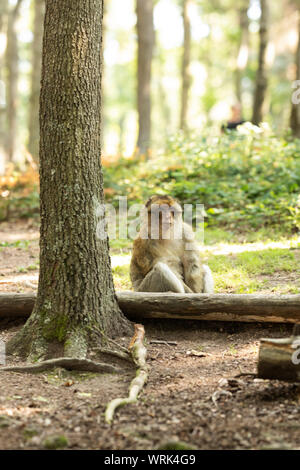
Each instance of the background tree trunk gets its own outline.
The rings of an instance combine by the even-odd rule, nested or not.
[[[184,41],[183,45],[182,66],[182,79],[181,100],[180,123],[180,129],[185,130],[187,127],[188,101],[191,82],[191,77],[189,71],[191,55],[191,24],[189,14],[189,10],[190,0],[183,0],[182,9],[182,14],[184,30]]]
[[[42,53],[43,28],[45,8],[45,0],[33,0],[34,10],[34,20],[33,31],[34,35],[32,45],[32,63],[31,86],[31,93],[29,107],[29,136],[28,149],[35,161],[38,162],[39,156],[39,105],[40,85],[41,75]]]
[[[147,156],[150,147],[151,131],[151,70],[154,42],[153,6],[153,0],[137,0],[136,8],[137,16],[138,55],[138,70],[137,77],[138,81],[137,88],[137,103],[139,127],[138,140],[137,142],[138,154]]]
[[[17,110],[18,88],[19,65],[18,50],[18,43],[16,29],[16,25],[19,15],[22,0],[18,0],[15,6],[9,15],[8,21],[7,38],[6,58],[7,76],[7,139],[6,144],[8,160],[11,161],[13,160],[16,148],[17,136]]]
[[[243,98],[242,81],[243,75],[248,63],[249,53],[249,19],[247,14],[249,6],[249,0],[243,0],[238,14],[239,14],[240,39],[239,42],[237,59],[236,68],[236,75],[235,79],[236,87],[236,97],[241,106],[241,112],[243,105]]]
[[[300,138],[300,104],[293,104],[292,102],[291,114],[290,123],[293,135]],[[295,80],[300,80],[300,8],[298,11],[298,44],[295,58],[296,74]]]
[[[90,344],[95,341],[95,333],[104,333],[109,337],[129,330],[129,323],[119,310],[113,283],[109,253],[108,239],[100,240],[97,236],[97,223],[104,221],[99,209],[103,203],[103,186],[100,156],[101,100],[101,51],[103,0],[46,0],[46,8],[44,28],[42,76],[40,103],[40,189],[41,209],[40,272],[37,299],[31,316],[21,331],[8,345],[8,352],[30,353],[30,359],[46,356],[50,344],[63,348],[66,356],[84,357]]]
[[[252,122],[257,126],[263,119],[263,108],[267,86],[266,54],[268,44],[269,28],[269,13],[268,0],[260,0],[261,12],[260,24],[259,37],[260,38],[259,53],[258,67],[256,75],[255,91],[254,95],[253,112]]]
[[[5,46],[1,46],[4,47],[0,49],[0,175],[4,173],[5,169],[6,155],[6,143],[5,138],[6,134],[5,130],[6,108],[6,96],[5,73],[5,59],[4,61]],[[7,20],[8,4],[8,0],[1,0],[0,5],[0,34],[4,39],[7,29]]]

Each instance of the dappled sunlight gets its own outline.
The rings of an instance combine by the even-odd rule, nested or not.
[[[224,243],[217,243],[216,245],[208,246],[210,245],[205,245],[201,247],[201,252],[203,249],[208,252],[217,255],[221,255],[242,253],[248,251],[259,251],[278,248],[285,249],[297,248],[300,243],[300,237],[297,238],[288,240],[288,239],[280,241],[258,242],[238,244]]]
[[[12,292],[16,290],[19,292],[29,292],[33,290],[35,291],[37,290],[39,273],[34,274],[20,274],[12,276],[11,274],[7,277],[1,276],[0,281],[0,291]]]
[[[111,258],[111,262],[112,268],[116,268],[118,266],[124,266],[128,265],[129,267],[131,256],[129,255],[112,255]]]
[[[30,417],[36,414],[38,414],[45,410],[45,408],[42,409],[29,406],[25,407],[19,406],[13,407],[6,407],[2,406],[4,407],[0,407],[0,413],[3,417],[5,416],[9,418],[18,417]],[[19,397],[20,400],[23,397]],[[17,397],[13,397],[11,398],[15,398]]]
[[[8,243],[20,241],[24,241],[31,240],[29,241],[35,240],[39,240],[39,232],[37,231],[30,232],[24,231],[20,231],[16,230],[18,231],[14,231],[6,232],[0,231],[0,242],[6,242]]]
[[[37,282],[38,280],[38,273],[36,274],[24,274],[20,275],[20,274],[13,276],[8,277],[10,278],[1,278],[0,283],[1,284],[16,283],[20,283],[28,281],[31,282]]]

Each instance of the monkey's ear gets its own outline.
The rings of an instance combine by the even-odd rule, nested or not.
[[[145,206],[147,208],[150,206],[153,199],[153,196],[152,196],[146,201]]]
[[[145,206],[148,208],[152,203],[155,198],[157,197],[156,195],[152,195],[146,202]]]

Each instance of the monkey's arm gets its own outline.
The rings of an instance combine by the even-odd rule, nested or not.
[[[184,225],[184,240],[183,238],[184,246],[183,262],[184,280],[185,284],[190,288],[192,292],[197,293],[202,293],[204,290],[204,275],[205,275],[200,256],[197,243],[194,239],[194,235],[192,231],[192,228],[185,224]]]
[[[190,288],[192,292],[197,293],[202,293],[204,290],[204,271],[200,259],[200,255],[198,250],[189,250],[184,253],[183,265],[184,269],[184,281],[186,285]]]
[[[134,257],[133,256],[130,265],[130,277],[133,287],[134,291],[138,291],[139,288],[144,278],[143,274],[141,270]]]

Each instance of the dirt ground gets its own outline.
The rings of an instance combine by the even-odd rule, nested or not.
[[[144,324],[147,338],[148,360],[150,368],[149,380],[138,402],[119,409],[111,426],[104,422],[105,405],[113,398],[127,395],[128,386],[136,371],[127,362],[119,361],[118,365],[125,371],[121,374],[96,374],[68,372],[60,369],[37,374],[22,374],[14,372],[1,373],[0,404],[0,449],[39,449],[63,446],[68,449],[90,449],[121,450],[156,449],[171,441],[185,442],[190,448],[203,449],[300,449],[300,387],[295,384],[257,379],[252,376],[234,377],[243,372],[255,373],[259,341],[261,337],[284,337],[291,333],[292,325],[266,324],[246,324],[194,321],[146,320]],[[9,224],[0,228],[0,243],[9,240],[35,240],[28,248],[2,245],[0,253],[0,292],[29,292],[36,289],[38,253],[38,231],[36,226],[20,224],[19,228],[15,226],[13,235]],[[0,340],[6,341],[22,326],[22,320],[9,321],[4,318],[0,323]],[[112,361],[110,357],[100,356],[96,359]],[[129,338],[122,338],[123,345],[127,344]],[[166,341],[160,344],[150,342],[154,340]]]

